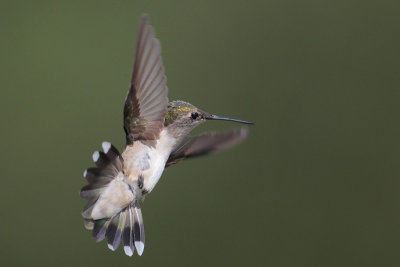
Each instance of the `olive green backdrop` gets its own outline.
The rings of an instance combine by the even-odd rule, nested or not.
[[[320,266],[400,266],[400,252],[399,89],[400,5],[394,1],[324,1],[269,0],[257,1],[2,1],[0,11],[0,104],[1,108],[0,259],[3,266]],[[82,175],[84,169],[93,165],[91,155],[106,139],[123,150],[122,108],[131,72],[140,13],[148,13],[161,43],[171,99],[186,100],[209,112],[254,121],[249,137],[240,145],[226,152],[210,157],[185,162],[169,168],[143,205],[146,234],[146,247],[143,256],[126,257],[120,247],[115,253],[109,250],[104,242],[95,244],[90,232],[84,229],[80,213],[84,203],[77,194],[85,182]],[[240,126],[230,122],[211,122],[195,130],[226,129]]]

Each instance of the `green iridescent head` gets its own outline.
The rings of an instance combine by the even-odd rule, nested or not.
[[[171,125],[173,123],[179,121],[185,117],[186,117],[190,118],[192,112],[197,112],[197,108],[191,104],[186,102],[177,100],[177,101],[170,102],[168,105],[168,110],[165,119],[165,126]]]
[[[236,119],[215,115],[213,115],[202,110],[189,103],[182,101],[173,101],[168,104],[168,110],[165,119],[164,126],[166,127],[176,135],[184,135],[191,131],[194,128],[207,120],[224,120],[231,121],[248,124],[253,124],[250,122]]]

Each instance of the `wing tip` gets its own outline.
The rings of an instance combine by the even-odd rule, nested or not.
[[[147,23],[149,19],[149,15],[147,13],[143,13],[140,18],[140,21],[143,23]]]
[[[249,128],[245,126],[240,128],[239,127],[239,131],[240,137],[244,138],[248,135],[249,131]]]

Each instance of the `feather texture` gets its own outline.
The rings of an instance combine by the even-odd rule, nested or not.
[[[109,143],[109,155],[101,152],[94,153],[93,158],[97,160],[95,162],[98,167],[90,168],[84,171],[84,176],[89,183],[81,189],[80,195],[83,199],[88,200],[83,210],[82,214],[85,219],[85,228],[92,227],[90,221],[93,221],[92,214],[94,208],[98,200],[101,195],[114,180],[117,177],[122,174],[123,161],[121,156],[116,148]],[[114,151],[111,154],[110,151]]]
[[[144,248],[144,228],[141,210],[138,203],[133,203],[111,218],[98,220],[93,222],[94,225],[92,234],[98,243],[107,237],[107,244],[110,249],[114,251],[116,250],[122,241],[124,246],[125,255],[132,256],[136,248],[138,255],[142,255]]]
[[[248,130],[245,126],[241,128],[232,130],[224,132],[209,132],[194,136],[188,136],[183,139],[175,148],[170,155],[166,163],[166,167],[180,162],[186,159],[197,157],[210,154],[219,152],[229,148],[235,145],[241,141],[248,135]]]
[[[117,183],[120,176],[123,175],[123,161],[122,157],[116,148],[108,142],[103,142],[102,146],[104,151],[95,153],[93,157],[97,167],[88,169],[84,172],[84,176],[89,184],[83,187],[80,194],[87,202],[82,213],[83,217],[85,218],[84,222],[85,228],[92,230],[92,236],[99,242],[106,238],[108,247],[112,250],[116,250],[120,244],[122,239],[124,246],[124,251],[128,256],[132,256],[136,248],[139,255],[143,254],[144,244],[144,228],[142,215],[140,207],[137,201],[132,200],[128,200],[128,204],[115,214],[98,219],[94,218],[96,213],[95,209],[102,211],[110,206],[103,206],[101,198],[108,194],[107,189]],[[121,196],[113,187],[109,194]],[[109,198],[106,198],[105,205],[109,205]],[[129,186],[121,182],[123,186]]]
[[[134,238],[134,242],[138,255],[142,255],[144,249],[145,239],[144,231],[144,227],[141,209],[137,202],[133,207],[134,209],[134,221],[133,226]]]
[[[161,130],[164,124],[164,120],[167,110],[168,98],[167,96],[168,90],[161,57],[161,46],[159,40],[154,37],[154,31],[152,26],[148,25],[148,17],[143,14],[141,21],[133,71],[132,75],[130,88],[125,101],[124,112],[124,127],[126,134],[127,143],[130,144],[136,140],[156,140],[159,136]]]

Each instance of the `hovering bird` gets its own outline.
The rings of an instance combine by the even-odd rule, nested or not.
[[[153,28],[148,25],[148,16],[142,15],[131,82],[125,101],[124,110],[124,130],[126,134],[126,146],[121,155],[113,145],[108,142],[102,142],[103,152],[99,151],[94,152],[93,157],[96,167],[85,169],[84,176],[89,184],[81,189],[80,196],[87,201],[82,213],[85,227],[91,231],[97,242],[107,238],[108,247],[114,252],[122,241],[126,255],[132,256],[135,248],[139,255],[143,254],[145,239],[144,228],[141,209],[139,203],[145,196],[151,192],[159,180],[165,168],[186,159],[220,151],[235,145],[247,135],[247,127],[224,132],[217,132],[205,133],[195,136],[187,136],[190,131],[207,120],[225,120],[248,124],[252,122],[214,115],[206,112],[189,103],[182,101],[176,101],[168,102],[166,79],[162,63],[160,41],[154,37]]]

